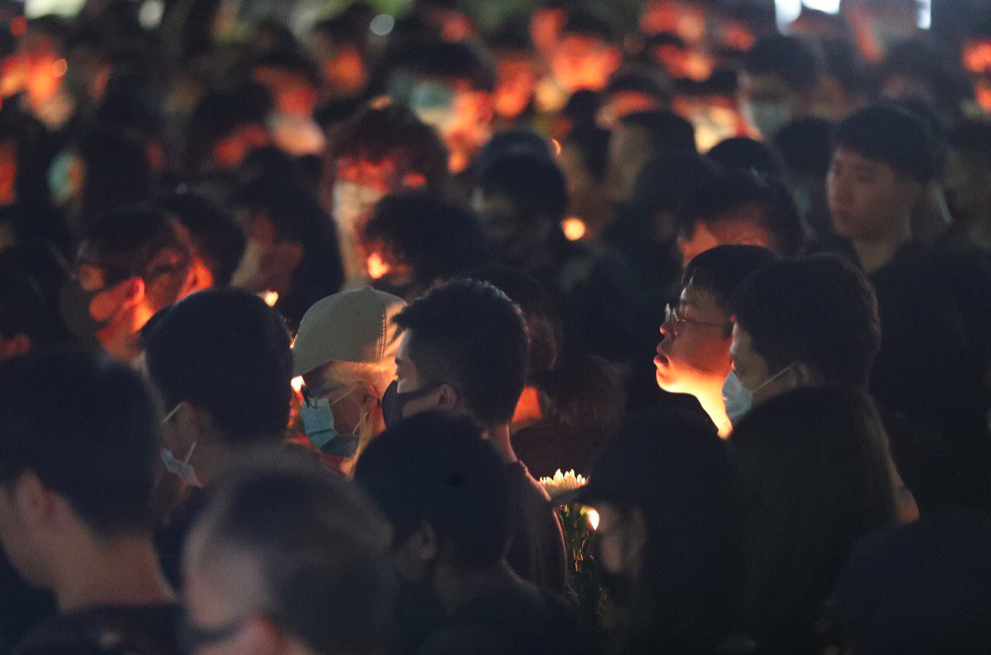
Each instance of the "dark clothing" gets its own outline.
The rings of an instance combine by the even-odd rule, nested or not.
[[[595,445],[583,439],[584,435],[574,434],[555,422],[547,420],[542,420],[517,431],[512,438],[513,448],[517,455],[535,477],[552,477],[557,470],[565,471],[574,470],[577,474],[587,475],[588,467]]]
[[[177,635],[181,609],[178,604],[164,603],[150,606],[106,606],[94,607],[61,616],[42,626],[22,641],[14,651],[16,655],[52,655],[70,653],[126,653],[130,655],[172,655],[180,652]]]
[[[591,653],[590,639],[571,607],[561,598],[520,580],[514,585],[480,591],[461,602],[447,617],[441,626],[419,650],[420,655],[471,654],[530,655],[558,653],[572,655]]]
[[[28,586],[16,572],[3,549],[0,547],[0,653],[9,653],[18,642],[35,627],[48,619],[56,613],[55,601],[51,594]]]
[[[171,513],[166,527],[155,536],[155,545],[163,572],[170,584],[177,590],[182,589],[182,555],[184,544],[192,525],[209,500],[209,489],[191,488],[185,500],[176,507]]]
[[[555,511],[550,504],[549,497],[537,481],[533,479],[522,463],[507,464],[514,492],[514,514],[516,521],[513,537],[507,557],[509,565],[521,578],[538,586],[559,593],[564,593],[566,564],[563,532]]]

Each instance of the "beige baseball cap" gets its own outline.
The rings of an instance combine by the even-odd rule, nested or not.
[[[356,290],[341,292],[323,299],[312,306],[303,317],[293,347],[294,376],[304,375],[331,361],[372,364],[384,364],[394,362],[401,336],[393,318],[407,305],[401,298],[367,287]]]

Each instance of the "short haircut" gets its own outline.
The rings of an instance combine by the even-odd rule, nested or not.
[[[255,82],[241,81],[208,91],[198,102],[188,122],[186,134],[186,154],[187,164],[195,172],[209,156],[216,144],[240,128],[249,125],[265,125],[268,115],[272,108],[272,98],[265,87]]]
[[[672,100],[674,93],[674,88],[661,70],[655,66],[647,64],[626,64],[615,72],[609,81],[605,89],[605,95],[623,92],[634,92],[653,97],[666,106]]]
[[[5,363],[0,374],[0,484],[11,485],[24,473],[34,472],[45,486],[66,499],[79,518],[93,531],[104,536],[150,533],[153,525],[150,507],[158,467],[159,413],[147,388],[136,372],[104,355],[68,350],[47,352],[33,352]]]
[[[825,179],[829,169],[832,151],[832,138],[836,125],[830,120],[814,117],[810,117],[794,121],[777,132],[773,140],[775,148],[782,156],[790,171],[799,174],[813,175]]]
[[[447,178],[448,168],[448,155],[445,147],[435,131],[417,118],[411,110],[400,105],[392,104],[381,108],[366,107],[349,120],[338,127],[332,137],[329,152],[330,160],[351,159],[366,159],[374,163],[391,160],[399,177],[412,173],[423,175],[429,188],[438,192],[442,189]]]
[[[769,74],[777,77],[797,92],[808,92],[815,88],[821,72],[821,62],[815,51],[809,44],[799,37],[778,35],[760,38],[747,52],[744,58],[744,70],[751,75]]]
[[[779,153],[769,144],[746,137],[732,137],[722,141],[708,151],[707,156],[715,162],[726,172],[741,170],[750,170],[769,175],[783,176],[785,169],[784,163]]]
[[[631,113],[619,120],[620,124],[626,127],[645,131],[647,143],[652,153],[659,153],[667,151],[697,153],[694,127],[690,122],[675,113],[666,111],[644,111]]]
[[[264,606],[259,609],[273,613],[281,628],[305,644],[312,652],[376,652],[383,648],[392,623],[397,583],[387,555],[391,528],[362,489],[312,463],[307,466],[284,455],[264,464],[253,464],[219,484],[198,522],[202,546],[197,560],[209,567],[211,558],[222,559],[227,552],[248,558],[257,563]]]
[[[596,12],[580,8],[572,7],[569,12],[561,31],[561,36],[574,35],[596,39],[609,44],[617,43],[617,30],[611,22]]]
[[[362,233],[362,242],[366,244],[381,244],[387,252],[412,269],[415,283],[424,290],[438,281],[446,281],[459,276],[488,259],[487,243],[480,225],[470,212],[429,192],[412,192],[387,196],[378,203]]]
[[[567,209],[568,199],[566,183],[563,174],[555,161],[536,156],[529,153],[511,153],[495,158],[481,173],[478,180],[478,186],[484,194],[491,197],[504,196],[512,203],[517,216],[526,221],[546,220],[558,224],[564,217]]]
[[[153,184],[153,173],[147,154],[146,144],[135,133],[122,129],[118,126],[99,126],[85,132],[74,144],[72,148],[84,165],[85,170],[80,210],[84,229],[86,224],[96,216],[106,211],[151,200]]]
[[[495,89],[496,77],[494,65],[487,52],[474,45],[462,42],[441,42],[427,45],[418,57],[417,72],[424,77],[450,80],[467,81],[473,90],[491,92]]]
[[[857,268],[836,256],[821,255],[807,258],[775,261],[761,268],[745,282],[736,308],[737,322],[750,335],[754,350],[766,360],[771,371],[781,370],[798,359],[815,369],[830,384],[863,387],[867,384],[872,364],[881,344],[881,332],[876,295],[870,282]]]
[[[716,178],[720,173],[719,167],[712,160],[694,153],[678,152],[676,153],[660,153],[647,162],[637,177],[630,202],[632,206],[640,215],[653,218],[665,212],[677,212],[686,199],[694,189]]]
[[[757,222],[770,233],[774,241],[774,248],[779,254],[796,255],[801,249],[804,237],[801,219],[795,202],[787,188],[777,179],[752,171],[738,171],[724,174],[708,183],[697,188],[685,201],[679,213],[679,219],[684,233],[692,234],[697,222],[713,225],[723,220],[735,219],[737,211],[754,209]]]
[[[554,156],[551,143],[547,138],[534,130],[527,128],[516,127],[502,130],[494,134],[476,155],[473,161],[473,167],[480,175],[491,162],[501,156],[509,154],[528,154],[548,160],[553,160]]]
[[[143,337],[149,373],[170,408],[184,401],[208,412],[217,427],[230,443],[279,442],[288,423],[291,393],[292,365],[289,336],[282,318],[261,299],[245,291],[233,289],[213,289],[191,295],[160,316]]]
[[[692,287],[712,294],[719,309],[729,314],[733,314],[738,303],[741,286],[749,276],[774,261],[777,257],[773,252],[760,246],[738,245],[727,245],[716,247],[701,253],[690,261],[683,274],[682,287]]]
[[[606,177],[610,136],[609,130],[594,126],[575,129],[570,132],[564,140],[564,145],[575,149],[579,156],[583,165],[596,180],[604,181]]]
[[[899,172],[926,183],[940,175],[943,163],[940,144],[932,130],[922,118],[905,108],[889,103],[873,105],[856,112],[840,123],[834,135],[834,148],[846,148],[864,157],[886,164]]]
[[[321,80],[319,71],[315,63],[306,55],[296,49],[282,48],[264,54],[253,61],[252,68],[256,71],[262,68],[275,68],[301,78],[312,87],[319,87]]]
[[[160,209],[174,216],[190,233],[198,254],[213,275],[215,286],[227,286],[242,258],[246,243],[244,235],[231,216],[219,206],[206,197],[192,193],[176,193],[159,199],[154,205]]]
[[[476,420],[486,427],[503,424],[511,420],[526,379],[529,350],[525,320],[520,309],[502,292],[490,284],[475,281],[459,280],[437,287],[404,309],[395,319],[397,324],[408,331],[409,352],[424,383],[447,382],[457,387],[463,403]]]
[[[412,416],[373,440],[358,461],[355,478],[370,494],[393,525],[395,546],[426,524],[433,528],[444,551],[467,568],[480,569],[494,565],[505,556],[512,535],[513,517],[511,486],[506,466],[490,443],[482,439],[480,429],[469,418],[436,411],[431,411]]]

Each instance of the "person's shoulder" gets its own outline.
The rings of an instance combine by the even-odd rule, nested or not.
[[[22,641],[14,651],[16,655],[37,655],[61,653],[127,653],[133,655],[171,655],[179,652],[177,635],[181,609],[177,603],[163,603],[154,605],[134,607],[112,606],[95,607],[60,616],[41,626]]]

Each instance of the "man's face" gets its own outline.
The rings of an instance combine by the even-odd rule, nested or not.
[[[619,202],[626,201],[632,196],[633,190],[637,177],[647,162],[651,154],[642,130],[619,123],[614,129],[609,145],[608,162],[608,177],[611,200]]]
[[[277,112],[289,116],[304,118],[310,117],[314,111],[317,98],[317,92],[303,76],[281,68],[269,66],[265,66],[257,69],[254,74],[255,80],[266,87],[274,100]]]
[[[421,380],[420,374],[410,351],[410,341],[414,336],[412,331],[408,330],[404,333],[396,357],[396,373],[397,385],[396,389],[398,393],[408,393],[420,391],[431,382],[426,380]],[[409,401],[404,405],[401,418],[408,418],[422,412],[439,407],[438,397],[441,391],[439,387],[434,393]]]
[[[537,77],[532,60],[528,54],[524,52],[509,51],[499,53],[496,63],[497,83],[494,96],[494,105],[495,113],[502,118],[512,119],[518,116],[526,110],[534,96],[537,82]]]
[[[543,247],[549,234],[549,228],[537,217],[526,219],[519,216],[516,208],[509,199],[501,195],[488,195],[477,189],[473,196],[472,205],[486,235],[495,243],[506,261],[525,266]]]
[[[458,153],[472,152],[482,146],[488,137],[492,114],[492,94],[484,91],[473,90],[467,80],[422,79],[414,83],[410,97],[410,107],[423,122],[435,128],[451,152],[452,164]],[[467,162],[461,162],[467,167]]]
[[[773,375],[767,362],[754,348],[751,337],[747,331],[738,324],[733,327],[732,342],[730,350],[733,366],[742,385],[752,391],[760,388]]]
[[[730,350],[730,316],[718,306],[714,294],[690,285],[683,290],[677,313],[680,320],[677,326],[673,317],[661,326],[662,341],[657,345],[657,356],[654,361],[658,386],[668,392],[695,394],[703,389],[723,385],[731,369]]]
[[[790,87],[777,76],[769,74],[748,75],[743,74],[741,80],[740,102],[748,121],[765,139],[769,139],[791,121],[801,117],[805,110],[805,97]]]
[[[569,93],[584,89],[596,91],[601,91],[606,85],[610,77],[620,63],[620,57],[618,49],[599,39],[589,36],[568,34],[558,43],[551,59],[551,69],[554,77],[560,86]]]
[[[921,191],[919,184],[899,174],[889,165],[863,156],[840,146],[834,151],[827,179],[827,195],[833,226],[839,236],[856,240],[868,240],[890,238],[904,234],[910,223],[911,211]]]

